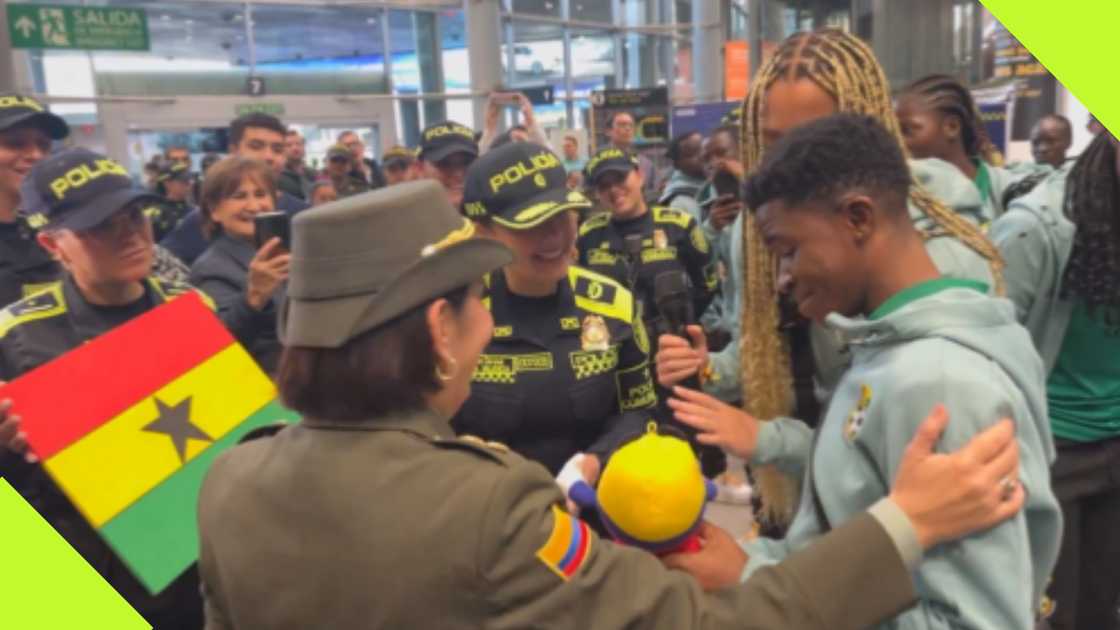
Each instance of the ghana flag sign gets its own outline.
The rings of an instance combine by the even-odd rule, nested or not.
[[[155,309],[8,384],[0,395],[13,401],[13,413],[25,418],[22,425],[32,449],[53,479],[150,592],[158,593],[198,559],[196,504],[201,483],[214,458],[256,427],[292,418],[290,412],[277,405],[274,385],[195,293],[189,293]]]

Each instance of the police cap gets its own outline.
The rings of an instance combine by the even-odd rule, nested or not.
[[[532,229],[560,212],[591,207],[591,203],[581,192],[568,190],[566,170],[557,156],[547,148],[527,142],[515,142],[491,150],[471,165],[467,172],[464,188],[463,211],[471,219],[489,218],[499,225],[516,230]]]
[[[162,167],[156,181],[161,183],[173,180],[186,181],[190,181],[191,177],[190,169],[188,165],[178,162],[173,162]]]
[[[341,159],[350,160],[352,156],[349,148],[343,145],[337,144],[328,149],[327,156],[328,161],[336,159]]]
[[[136,186],[125,168],[114,160],[84,148],[70,148],[51,155],[34,166],[24,182],[24,189],[30,189],[24,197],[24,211],[34,219],[36,224],[44,224],[51,229],[87,230],[94,227],[133,202],[142,201],[156,204],[161,200],[159,196]]]
[[[585,168],[586,179],[593,185],[597,182],[600,177],[609,172],[628,173],[633,170],[637,170],[639,166],[638,158],[629,151],[612,146],[601,149],[594,154],[588,162]]]
[[[474,139],[474,133],[469,127],[453,122],[445,122],[428,126],[422,132],[419,159],[429,162],[439,162],[456,153],[464,153],[476,158],[479,154],[478,146]]]
[[[395,145],[384,152],[382,159],[384,167],[407,166],[413,163],[416,157],[416,153],[412,150],[399,145]]]
[[[25,96],[10,94],[2,94],[0,98],[0,131],[5,131],[19,125],[26,124],[41,129],[52,139],[59,140],[68,136],[70,131],[68,124],[60,117],[49,112],[46,107],[36,100]]]

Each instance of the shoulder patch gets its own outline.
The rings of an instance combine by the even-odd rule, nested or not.
[[[572,266],[569,270],[569,278],[577,307],[588,312],[620,320],[628,324],[633,320],[633,298],[631,292],[612,278],[580,267]]]
[[[496,442],[489,442],[472,435],[464,435],[456,438],[438,439],[433,439],[432,443],[441,448],[464,450],[503,465],[508,465],[508,458],[512,453],[506,445]]]
[[[683,229],[687,229],[693,221],[692,217],[686,212],[674,208],[664,207],[653,207],[653,214],[654,222],[659,223],[664,223],[676,225]]]
[[[15,327],[33,321],[50,318],[66,313],[66,306],[63,296],[61,283],[57,282],[46,287],[41,291],[14,303],[0,310],[0,338],[4,337]]]
[[[583,236],[595,230],[600,229],[608,225],[610,220],[610,215],[606,213],[595,215],[583,222],[579,229],[579,236]]]
[[[569,514],[554,503],[548,518],[552,519],[551,533],[543,546],[539,548],[536,554],[539,560],[563,581],[569,581],[585,562],[590,555],[592,543],[592,537],[585,522]]]

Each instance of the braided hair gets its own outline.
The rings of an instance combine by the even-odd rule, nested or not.
[[[1117,172],[1117,151],[1108,132],[1097,136],[1071,169],[1067,180],[1063,212],[1075,225],[1074,241],[1062,282],[1061,293],[1062,298],[1075,298],[1086,304],[1091,312],[1098,307],[1120,308],[1120,183]]]
[[[979,158],[992,166],[1003,166],[1003,156],[991,140],[983,123],[981,116],[970,91],[953,77],[945,75],[930,75],[912,83],[904,89],[903,94],[918,97],[930,108],[948,116],[956,117],[960,122],[962,130],[962,140],[966,155]]]
[[[887,78],[871,49],[856,37],[838,29],[829,28],[794,35],[786,39],[761,68],[744,103],[741,129],[743,164],[760,165],[763,151],[762,124],[763,107],[767,90],[779,79],[809,79],[835,99],[839,112],[871,115],[884,125],[907,157]],[[746,410],[757,418],[768,419],[789,414],[793,403],[793,381],[789,349],[780,332],[779,297],[775,288],[776,265],[762,238],[753,212],[746,212],[743,221],[744,264],[742,301],[741,369]],[[997,292],[1002,292],[1002,257],[979,228],[934,198],[914,179],[909,192],[909,201],[936,224],[935,233],[952,235],[990,261]],[[763,504],[762,516],[770,521],[787,522],[792,513],[796,488],[794,481],[770,467],[755,471]]]

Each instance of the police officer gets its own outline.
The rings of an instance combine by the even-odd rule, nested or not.
[[[608,147],[597,152],[586,166],[587,182],[596,193],[599,201],[610,213],[591,217],[580,227],[578,245],[580,264],[629,286],[633,278],[631,288],[642,304],[644,319],[651,332],[664,333],[654,297],[655,278],[663,272],[684,271],[690,280],[694,311],[699,318],[714,297],[718,279],[708,240],[695,219],[686,212],[671,208],[647,205],[643,195],[643,179],[637,158],[633,154],[616,147]],[[641,248],[632,261],[626,247],[627,237],[641,237]]]
[[[23,215],[16,214],[21,202],[20,187],[26,173],[38,162],[49,153],[52,141],[66,138],[70,129],[64,120],[48,111],[41,103],[25,96],[6,94],[0,96],[0,307],[22,298],[56,279],[59,272],[58,266],[36,242],[33,228]]]
[[[171,162],[164,166],[156,179],[156,190],[163,198],[162,203],[150,207],[147,212],[151,223],[156,241],[160,241],[173,230],[184,217],[195,209],[188,201],[191,190],[193,179],[189,166],[180,162]]]
[[[577,211],[591,205],[582,193],[567,190],[564,164],[550,150],[530,143],[512,143],[488,152],[470,167],[466,179],[463,212],[475,222],[481,235],[498,240],[514,251],[515,261],[487,277],[488,292],[484,299],[494,319],[494,334],[474,373],[471,396],[451,424],[457,431],[504,443],[525,457],[540,462],[555,476],[569,459],[584,451],[602,464],[618,442],[640,431],[657,401],[648,366],[649,341],[629,290],[609,277],[573,265]]]
[[[342,145],[334,145],[328,151],[325,173],[332,183],[339,198],[347,197],[368,191],[370,187],[365,181],[354,176],[352,172],[354,159],[349,148]]]
[[[415,169],[416,157],[416,152],[403,146],[395,145],[384,152],[382,159],[382,169],[387,186],[415,179],[417,174]]]
[[[470,128],[455,122],[444,122],[431,125],[422,131],[420,150],[418,156],[420,177],[435,180],[443,187],[452,206],[457,208],[463,203],[464,185],[467,169],[479,155],[479,146],[475,139],[474,133]]]
[[[44,219],[37,241],[65,267],[63,277],[40,292],[0,310],[0,381],[12,380],[191,289],[185,285],[169,285],[151,275],[154,252],[152,230],[143,209],[160,198],[135,187],[124,166],[86,149],[69,149],[45,159],[31,170],[28,183],[37,193],[37,205],[27,209]],[[190,571],[157,596],[149,595],[40,467],[15,454],[27,447],[22,435],[4,444],[10,449],[0,449],[0,474],[136,609],[157,628],[199,628],[201,611],[196,572]],[[9,436],[14,418],[6,418],[7,405],[0,406],[0,424],[7,424]]]

